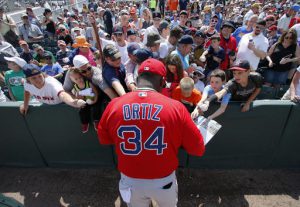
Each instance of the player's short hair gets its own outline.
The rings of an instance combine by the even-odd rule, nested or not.
[[[219,69],[216,69],[212,71],[210,75],[210,79],[212,77],[217,77],[221,79],[223,81],[227,80],[226,79],[226,75],[224,71]]]
[[[188,91],[188,90],[192,90],[194,87],[194,80],[192,78],[188,77],[183,77],[185,78],[182,78],[180,82],[180,86],[181,90]]]

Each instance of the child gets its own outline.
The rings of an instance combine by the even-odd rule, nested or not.
[[[201,111],[206,111],[208,107],[210,102],[216,99],[220,99],[226,95],[227,93],[231,93],[233,101],[239,101],[243,102],[241,112],[245,112],[249,110],[251,102],[257,97],[261,90],[263,80],[262,76],[257,73],[253,72],[250,73],[250,66],[249,62],[245,60],[239,63],[240,64],[229,69],[233,71],[234,78],[227,82],[223,89],[211,96],[199,106],[203,110]]]
[[[203,53],[200,58],[200,61],[205,62],[206,60],[206,65],[204,73],[204,74],[207,78],[211,72],[216,69],[219,68],[220,64],[225,58],[225,52],[223,48],[221,47],[220,46],[220,36],[218,35],[214,35],[210,38],[211,42],[211,43],[207,50],[203,52]]]
[[[5,57],[3,58],[7,61],[8,67],[10,70],[5,72],[4,76],[5,80],[5,84],[7,85],[9,93],[10,99],[13,101],[23,101],[24,99],[24,85],[25,75],[23,72],[22,67],[26,66],[26,62],[24,59],[17,57]]]
[[[178,55],[174,54],[169,54],[166,59],[166,63],[165,63],[167,71],[166,80],[166,86],[163,88],[161,93],[165,95],[166,96],[171,97],[174,90],[179,84],[180,80],[184,77],[188,75],[187,74],[183,69],[181,61]]]
[[[81,72],[77,69],[72,68],[71,70],[70,68],[70,76],[71,80],[75,83],[73,88],[72,90],[72,94],[77,98],[79,98],[85,100],[87,104],[86,106],[80,109],[79,113],[82,126],[82,133],[86,133],[87,132],[89,128],[90,116],[90,112],[92,109],[93,113],[93,120],[94,128],[97,132],[97,129],[100,117],[100,108],[99,104],[96,104],[96,103],[98,99],[98,93],[96,87],[91,83],[87,80],[84,80],[84,79],[80,73]]]
[[[46,53],[44,54],[44,58],[46,62],[46,63],[41,69],[42,72],[46,73],[46,74],[55,78],[59,80],[63,77],[63,72],[64,72],[61,66],[57,63],[53,64],[53,62],[51,54]]]
[[[201,98],[201,92],[197,91],[199,90],[194,89],[194,83],[193,79],[188,77],[185,77],[181,79],[180,84],[173,92],[172,94],[172,98],[181,102],[186,106],[187,110],[191,113],[194,109]]]
[[[201,106],[205,100],[209,97],[223,89],[223,84],[225,84],[226,80],[226,76],[225,72],[219,69],[217,69],[212,72],[210,76],[210,85],[207,85],[204,89],[201,100],[200,101],[197,106]],[[231,95],[232,94],[228,93],[226,94],[225,94],[221,101],[221,105],[220,108],[211,115],[206,118],[209,120],[213,119],[225,112],[226,109],[230,99]],[[192,114],[192,118],[194,119],[201,113],[201,109],[198,107],[196,108],[195,108]]]
[[[204,79],[205,77],[204,72],[203,74],[204,69],[200,66],[197,66],[193,73],[192,77],[194,81],[194,85],[195,89],[196,89],[202,93],[204,89],[205,85],[201,79]]]

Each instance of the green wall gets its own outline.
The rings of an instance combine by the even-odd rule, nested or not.
[[[187,155],[182,149],[179,154],[180,166],[194,168],[212,168],[216,169],[235,168],[300,168],[300,106],[288,101],[269,100],[254,101],[250,111],[245,113],[240,112],[240,103],[231,103],[225,113],[216,120],[223,126],[216,136],[207,144],[205,154],[202,158]],[[31,106],[28,115],[24,118],[19,112],[19,103],[5,103],[0,105],[0,166],[35,167],[47,166],[52,167],[115,167],[116,159],[112,146],[100,146],[97,136],[92,126],[87,134],[82,134],[79,121],[78,110],[65,105],[53,106]],[[218,107],[211,107],[210,113]]]

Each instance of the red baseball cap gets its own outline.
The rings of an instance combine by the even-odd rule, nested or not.
[[[140,65],[140,66],[138,70],[138,74],[141,74],[146,72],[151,73],[155,73],[153,74],[159,75],[163,77],[167,76],[166,75],[166,69],[164,65],[161,61],[151,58],[146,60]]]
[[[269,27],[268,30],[269,31],[277,31],[277,26],[275,25],[273,25]]]

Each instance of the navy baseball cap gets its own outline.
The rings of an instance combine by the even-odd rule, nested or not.
[[[235,28],[234,25],[230,22],[226,21],[222,24],[221,29],[223,29],[225,27],[229,27],[233,29],[234,32]]]
[[[249,70],[250,68],[250,63],[246,60],[244,60],[242,61],[236,65],[231,68],[230,69],[230,70],[245,71]]]
[[[134,56],[136,56],[137,60],[138,63],[142,63],[143,62],[149,58],[152,58],[153,57],[153,53],[149,50],[144,48],[141,48],[136,50],[133,53]]]
[[[206,36],[202,31],[198,30],[195,34],[196,37],[206,38]]]
[[[192,36],[188,35],[184,35],[179,39],[178,43],[181,44],[193,44],[193,40]]]
[[[113,29],[113,33],[116,34],[123,34],[123,28],[120,26],[115,26]]]
[[[130,43],[129,43],[127,47],[127,50],[128,54],[133,54],[133,53],[135,50],[140,49],[140,45],[138,43],[134,42]]]
[[[24,73],[26,78],[31,77],[36,75],[41,74],[41,70],[40,69],[37,65],[33,64],[27,64],[23,67],[23,71]]]
[[[152,14],[152,18],[154,19],[155,18],[161,18],[161,13],[157,11],[154,11]]]
[[[127,36],[134,35],[136,35],[137,34],[135,30],[133,29],[129,29],[127,32]]]

